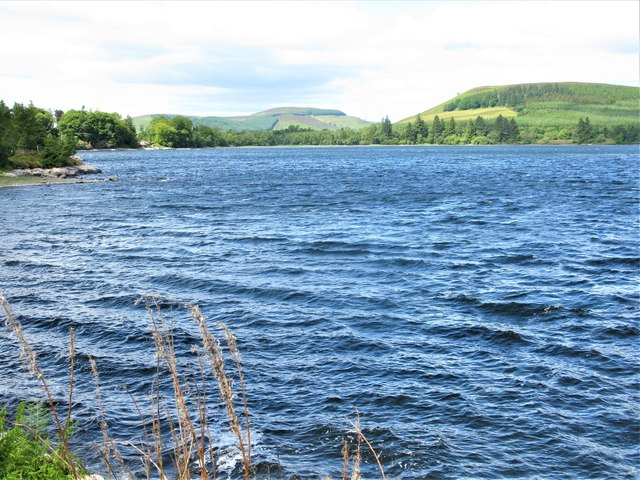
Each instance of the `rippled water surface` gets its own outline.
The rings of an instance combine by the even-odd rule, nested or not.
[[[147,314],[133,304],[140,293],[151,292],[200,305],[211,323],[224,320],[237,335],[244,362],[254,436],[256,463],[271,468],[273,478],[316,478],[341,475],[341,440],[358,408],[366,435],[376,447],[390,479],[522,478],[637,478],[639,458],[639,198],[640,152],[634,147],[265,148],[84,153],[85,160],[120,178],[119,182],[0,189],[0,285],[40,356],[59,402],[65,403],[67,361],[64,350],[70,325],[76,328],[79,363],[88,355],[95,357],[101,374],[107,419],[114,436],[125,439],[140,434],[139,421],[124,386],[145,403],[155,366]],[[10,404],[39,392],[19,361],[15,342],[4,330],[0,339],[0,403]],[[86,366],[79,367],[76,412],[81,422],[78,438],[90,463],[98,460],[89,443],[100,439],[95,395]],[[182,364],[194,364],[190,348],[198,334],[187,316],[174,312],[177,350]],[[235,457],[220,438],[220,455],[229,473]],[[368,457],[368,478],[378,478]],[[219,408],[217,397],[211,394],[211,411]]]

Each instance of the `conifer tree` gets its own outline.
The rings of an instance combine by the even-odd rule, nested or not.
[[[416,118],[416,132],[418,136],[422,136],[424,142],[427,138],[428,134],[428,129],[426,124],[419,114],[418,114]]]
[[[431,131],[432,135],[432,140],[430,143],[438,144],[442,143],[442,135],[444,130],[444,126],[440,119],[438,115],[435,115]]]
[[[381,121],[380,125],[381,131],[382,136],[386,138],[391,138],[392,134],[392,125],[387,115]]]

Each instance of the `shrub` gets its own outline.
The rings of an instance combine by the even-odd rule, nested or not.
[[[58,138],[51,135],[47,137],[43,151],[42,167],[47,168],[62,167],[74,163],[70,157],[76,152],[76,141],[75,137],[65,136]]]
[[[18,406],[12,428],[7,429],[7,417],[5,407],[0,412],[0,479],[27,479],[32,478],[53,480],[74,478],[73,472],[68,463],[63,460],[64,454],[62,447],[50,438],[48,432],[51,421],[51,416],[47,407],[40,403],[27,403],[23,401]],[[72,433],[73,424],[68,424],[66,433],[69,437]],[[76,469],[80,465],[76,462]],[[78,470],[83,473],[83,469]]]

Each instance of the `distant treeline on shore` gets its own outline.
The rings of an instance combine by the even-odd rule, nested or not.
[[[296,125],[289,125],[286,129],[266,131],[248,131],[222,130],[201,124],[195,125],[188,117],[176,116],[172,118],[158,117],[152,119],[148,126],[138,131],[138,139],[145,144],[178,148],[232,146],[320,145],[457,145],[472,144],[479,145],[502,144],[570,143],[585,144],[594,143],[627,144],[640,142],[640,124],[623,124],[615,126],[592,124],[588,117],[563,127],[519,126],[516,119],[499,116],[491,121],[480,116],[472,120],[458,121],[453,118],[442,120],[436,115],[431,122],[423,121],[418,114],[414,122],[394,124],[386,117],[379,122],[359,129],[314,130]]]
[[[314,130],[293,124],[282,130],[260,131],[221,130],[200,124],[194,125],[191,119],[183,116],[155,118],[144,128],[137,132],[131,117],[123,118],[120,114],[86,110],[52,111],[34,106],[15,103],[11,109],[0,99],[0,168],[12,167],[11,158],[20,153],[36,151],[43,166],[61,166],[76,149],[133,148],[145,146],[188,148],[239,146],[315,145],[460,145],[572,143],[577,144],[625,144],[640,143],[640,123],[613,125],[600,125],[592,123],[588,117],[580,118],[578,122],[561,126],[520,126],[515,118],[498,117],[489,121],[480,116],[470,120],[441,119],[436,115],[431,122],[423,121],[419,115],[412,121],[393,125],[387,116],[379,122],[360,129],[343,128],[331,130]]]

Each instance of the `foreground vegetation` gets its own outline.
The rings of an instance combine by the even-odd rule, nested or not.
[[[158,365],[150,394],[148,406],[139,405],[131,395],[131,409],[140,416],[142,443],[115,441],[110,433],[103,405],[103,394],[96,362],[89,356],[89,367],[95,381],[96,407],[99,412],[102,437],[100,452],[108,478],[138,479],[126,457],[137,456],[142,463],[146,478],[174,478],[181,480],[217,478],[218,466],[215,440],[224,434],[211,429],[215,423],[208,408],[212,384],[219,394],[241,461],[238,472],[244,479],[271,478],[271,470],[262,471],[253,462],[250,418],[243,371],[235,337],[223,323],[217,323],[226,341],[226,356],[219,341],[211,332],[199,307],[146,294],[137,301],[146,307],[149,316]],[[0,412],[0,479],[80,479],[88,475],[82,463],[70,448],[70,439],[78,425],[72,418],[74,378],[76,363],[74,329],[69,330],[69,391],[66,403],[53,397],[43,370],[6,298],[0,293],[0,311],[4,312],[7,327],[13,332],[24,354],[26,364],[40,383],[45,399],[44,403],[20,404],[10,429],[6,429],[6,410]],[[366,457],[377,464],[382,479],[386,478],[381,462],[368,438],[362,432],[357,414],[350,433],[344,440],[342,452],[342,479],[360,480],[361,467]],[[180,365],[176,359],[174,340],[162,306],[187,312],[198,328],[202,342],[201,347],[192,347],[196,358],[191,366]],[[170,387],[174,396],[167,398],[160,393],[161,384]],[[228,356],[233,367],[228,370]],[[171,461],[167,461],[168,447]]]
[[[8,480],[17,479],[41,479],[62,480],[72,478],[80,476],[85,477],[87,473],[77,456],[72,456],[72,463],[68,461],[65,450],[59,436],[52,438],[49,433],[49,429],[51,422],[51,413],[45,405],[37,402],[27,403],[23,401],[19,404],[12,421],[9,425],[6,408],[0,409],[0,478]],[[69,418],[64,431],[67,437],[72,436],[74,424]]]

